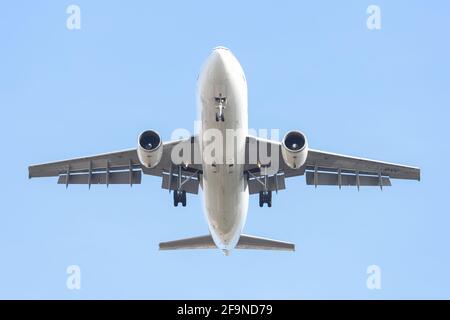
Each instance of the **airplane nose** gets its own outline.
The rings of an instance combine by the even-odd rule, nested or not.
[[[211,55],[210,59],[209,68],[208,67],[210,76],[216,80],[222,80],[226,78],[227,78],[228,74],[228,49],[224,49],[223,47],[219,47],[214,49]]]
[[[228,51],[230,50],[226,47],[222,46],[218,46],[214,48],[213,47],[213,51],[225,50]]]

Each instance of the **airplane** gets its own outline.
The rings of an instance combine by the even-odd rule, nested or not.
[[[67,160],[28,166],[29,178],[57,176],[59,184],[69,185],[74,184],[100,184],[108,186],[112,184],[141,184],[141,174],[162,177],[162,188],[173,192],[173,206],[186,206],[187,194],[198,194],[200,188],[203,193],[204,211],[209,231],[207,235],[159,243],[159,250],[196,249],[221,249],[226,256],[233,249],[254,249],[295,251],[294,243],[242,234],[247,215],[250,195],[259,195],[259,207],[272,206],[272,193],[286,189],[285,179],[305,175],[306,184],[314,186],[329,185],[341,187],[346,186],[373,186],[381,188],[391,186],[391,179],[406,179],[420,181],[420,168],[325,152],[309,148],[305,134],[297,130],[288,131],[281,141],[249,135],[248,121],[247,80],[238,60],[228,48],[220,46],[213,49],[200,72],[197,85],[197,97],[200,119],[198,132],[191,136],[165,142],[155,130],[147,130],[139,134],[137,148]],[[219,149],[220,134],[228,142],[233,141],[233,152],[230,157]],[[234,132],[232,138],[225,135],[230,131]]]

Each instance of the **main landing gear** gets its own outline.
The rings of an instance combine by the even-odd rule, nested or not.
[[[176,208],[180,202],[184,208],[186,205],[186,191],[181,189],[183,185],[187,180],[182,180],[182,169],[181,165],[177,168],[178,170],[178,174],[176,182],[176,187],[173,191],[173,199],[174,205]],[[169,192],[170,192],[172,185],[172,180],[173,176],[172,167],[169,174],[170,183],[169,184]]]
[[[200,179],[199,170],[192,172],[183,171],[182,164],[175,167],[171,166],[169,173],[169,179],[167,188],[169,189],[169,193],[173,191],[173,203],[175,207],[178,207],[178,204],[181,203],[183,207],[186,207],[187,199],[186,195],[187,191],[194,193],[196,187],[198,191],[198,187]],[[190,182],[190,185],[185,183]],[[184,167],[187,168],[187,165]],[[193,178],[196,177],[196,179]]]
[[[272,207],[272,189],[278,192],[278,173],[276,173],[272,176],[269,185],[269,177],[267,171],[267,167],[260,168],[260,175],[254,175],[251,171],[247,171],[248,174],[247,179],[251,176],[254,182],[256,180],[262,187],[259,192],[259,207],[263,207],[266,203],[269,208]]]
[[[260,191],[259,194],[259,206],[262,207],[263,207],[264,204],[267,204],[268,207],[271,207],[272,205],[272,191]]]

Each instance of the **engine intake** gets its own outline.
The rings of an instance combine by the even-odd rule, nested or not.
[[[308,152],[308,143],[305,135],[299,131],[291,131],[287,133],[282,141],[282,155],[285,162],[289,167],[293,169],[297,169],[304,165],[306,161],[307,156]]]
[[[162,141],[160,135],[155,131],[151,130],[147,130],[140,134],[138,140],[138,147],[137,151],[138,157],[140,161],[145,167],[150,168],[157,166],[161,160],[163,149]]]

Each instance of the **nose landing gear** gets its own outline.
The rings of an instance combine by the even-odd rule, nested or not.
[[[221,112],[217,112],[215,118],[216,116],[216,122],[222,121],[223,122],[225,121],[223,111]]]
[[[222,94],[219,94],[219,97],[215,97],[215,101],[218,105],[216,107],[218,110],[215,116],[216,122],[222,121],[223,122],[225,121],[224,114],[225,105],[227,100],[226,97],[223,97]]]

